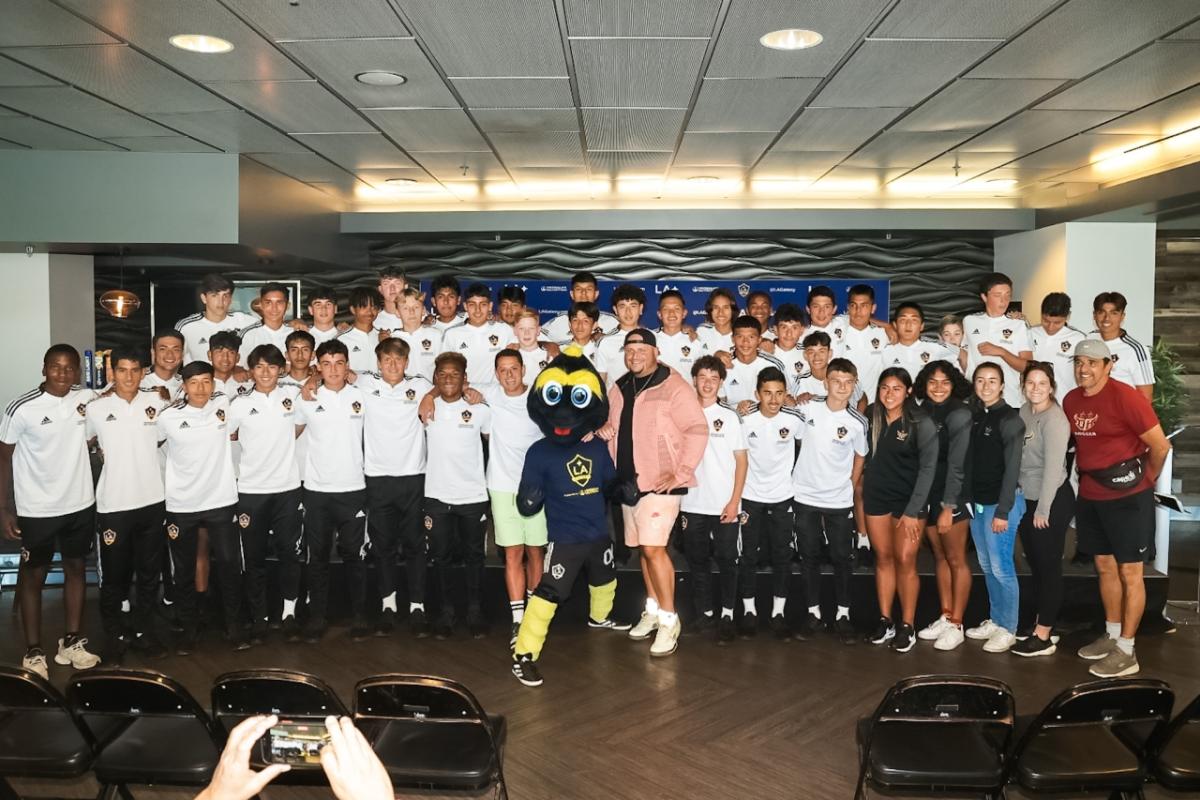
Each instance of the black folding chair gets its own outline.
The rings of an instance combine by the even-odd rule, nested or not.
[[[1187,792],[1200,792],[1200,695],[1199,695],[1163,729],[1160,737],[1151,744],[1152,760],[1152,771],[1159,784],[1174,791]]]
[[[1051,701],[1036,718],[1019,720],[1017,742],[1009,761],[1010,778],[1030,793],[1068,793],[1139,794],[1149,772],[1144,743],[1154,741],[1171,714],[1175,694],[1166,683],[1158,680],[1121,678],[1089,682],[1067,689]]]
[[[866,798],[870,786],[886,792],[919,792],[962,791],[998,798],[1003,788],[1006,755],[1014,720],[1014,700],[1009,686],[997,680],[963,675],[936,675],[907,678],[894,684],[872,716],[859,721],[857,731],[860,766],[855,798]]]
[[[0,666],[0,800],[14,800],[18,797],[6,778],[74,779],[87,772],[93,761],[95,749],[91,735],[69,708],[65,699],[51,684],[32,672],[12,667]]]
[[[213,718],[227,735],[239,723],[252,716],[276,714],[282,722],[312,723],[323,729],[326,716],[348,716],[349,712],[331,687],[318,677],[306,673],[277,669],[256,669],[225,673],[215,680],[211,696]],[[319,764],[300,761],[289,761],[292,769],[276,778],[275,783],[323,784],[327,781]],[[267,754],[259,746],[252,752],[251,763],[256,769],[268,764]]]
[[[91,769],[102,786],[102,800],[118,795],[126,800],[131,800],[129,784],[153,784],[203,786],[210,780],[225,742],[225,735],[192,696],[176,681],[157,672],[120,669],[96,669],[75,674],[68,685],[67,698],[72,710],[80,716],[96,740],[98,752]]]
[[[502,748],[506,732],[505,717],[487,715],[473,694],[459,683],[443,678],[416,675],[388,674],[363,679],[355,688],[354,720],[386,767],[395,786],[448,790],[479,790],[495,785],[497,797],[508,798],[502,767]]]

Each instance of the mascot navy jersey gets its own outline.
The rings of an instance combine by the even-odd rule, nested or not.
[[[554,542],[571,543],[585,543],[609,538],[606,510],[605,488],[617,475],[605,442],[597,438],[590,441],[561,444],[545,438],[535,443],[527,450],[521,481],[522,485],[542,487],[547,518],[556,520],[556,524],[549,526],[549,539]]]

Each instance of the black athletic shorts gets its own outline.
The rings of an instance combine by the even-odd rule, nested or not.
[[[952,519],[952,524],[956,524],[964,521],[970,521],[974,516],[969,503],[963,503],[955,507]],[[930,504],[924,512],[927,527],[936,527],[938,518],[942,510],[940,500]]]
[[[18,525],[21,531],[21,550],[22,562],[32,567],[44,567],[51,563],[56,549],[64,559],[83,558],[90,553],[95,537],[95,504],[73,513],[51,517],[18,517]]]
[[[1118,563],[1135,563],[1144,561],[1151,556],[1155,529],[1153,489],[1146,489],[1138,493],[1111,500],[1092,500],[1081,497],[1077,500],[1075,517],[1079,550],[1094,555],[1112,555]]]

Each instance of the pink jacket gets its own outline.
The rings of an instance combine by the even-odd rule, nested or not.
[[[633,443],[635,467],[638,475],[638,489],[650,492],[665,476],[673,476],[681,486],[694,487],[697,483],[694,473],[706,449],[708,437],[707,419],[693,388],[677,371],[671,370],[670,376],[663,382],[641,392],[635,400]],[[614,385],[609,397],[610,407],[609,421],[615,430],[619,430],[624,394]],[[609,442],[610,453],[616,463],[619,435]]]

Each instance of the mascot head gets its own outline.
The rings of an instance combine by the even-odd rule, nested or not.
[[[598,372],[577,346],[569,344],[539,373],[528,396],[528,413],[548,439],[563,444],[573,443],[602,426],[607,420],[609,408],[606,393]]]

